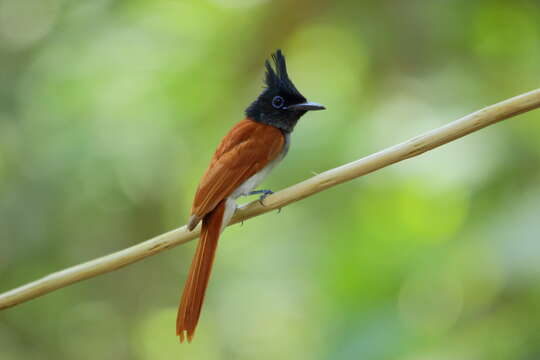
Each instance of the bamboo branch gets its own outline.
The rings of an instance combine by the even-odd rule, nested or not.
[[[263,206],[257,201],[251,202],[239,208],[231,222],[233,224],[285,206],[329,188],[401,161],[418,155],[500,121],[540,107],[540,88],[485,108],[409,140],[355,161],[327,171],[278,192],[266,198]],[[4,293],[0,295],[0,310],[8,308],[85,279],[115,270],[147,257],[197,238],[199,234],[199,228],[190,233],[184,226],[122,250],[60,271]]]

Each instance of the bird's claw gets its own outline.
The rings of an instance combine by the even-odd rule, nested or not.
[[[251,192],[247,194],[250,195],[262,194],[259,198],[258,202],[262,205],[260,206],[265,206],[263,202],[265,198],[274,193],[272,190],[256,190]]]

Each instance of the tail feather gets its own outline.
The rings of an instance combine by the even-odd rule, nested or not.
[[[202,221],[201,236],[190,269],[187,281],[186,281],[177,316],[176,331],[182,343],[187,336],[187,341],[191,342],[198,322],[215,255],[225,210],[225,199],[219,203],[215,209],[204,217]]]

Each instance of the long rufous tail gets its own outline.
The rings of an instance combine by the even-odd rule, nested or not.
[[[203,218],[200,239],[190,269],[188,277],[186,281],[177,316],[176,331],[182,343],[187,336],[187,341],[191,342],[198,322],[215,255],[225,209],[225,199],[217,205],[215,209]]]

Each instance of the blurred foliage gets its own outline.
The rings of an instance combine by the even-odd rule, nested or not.
[[[279,46],[288,57],[291,76],[308,99],[326,104],[329,110],[306,115],[297,128],[289,156],[264,184],[275,191],[325,170],[389,146],[495,102],[537,87],[540,76],[540,4],[536,1],[386,1],[146,0],[0,0],[0,290],[7,290],[48,273],[129,246],[185,223],[195,187],[217,143],[261,89],[264,59]],[[540,358],[540,111],[535,111],[482,131],[424,155],[331,190],[227,230],[223,236],[202,319],[193,345],[179,345],[174,332],[176,308],[195,244],[185,245],[118,271],[64,289],[0,313],[0,359],[283,359],[536,359]]]

